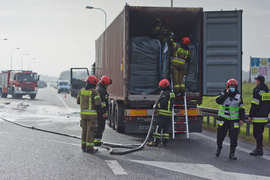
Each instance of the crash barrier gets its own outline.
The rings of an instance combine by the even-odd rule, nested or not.
[[[218,111],[219,111],[218,109],[208,108],[203,107],[199,107],[199,108],[202,112],[202,116],[207,118],[207,124],[209,127],[210,123],[210,117],[213,117],[213,126],[216,127],[217,125],[217,121],[216,123],[217,119]],[[250,136],[250,125],[253,123],[248,121],[248,114],[245,114],[245,118],[244,123],[246,123],[246,136]],[[269,129],[269,133],[268,140],[270,143],[270,122],[268,117],[268,124],[264,126]]]

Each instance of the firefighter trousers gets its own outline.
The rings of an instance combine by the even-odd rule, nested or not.
[[[261,149],[263,145],[263,135],[265,123],[253,123],[253,135],[256,140],[257,148]]]
[[[237,146],[237,141],[239,130],[239,126],[236,128],[234,127],[235,123],[237,123],[239,124],[238,121],[229,120],[225,120],[222,126],[218,125],[217,138],[217,143],[218,149],[222,149],[222,145],[225,138],[227,134],[227,131],[229,131],[230,145],[231,151],[234,151],[231,153],[234,153],[235,149]]]
[[[94,143],[94,136],[96,128],[97,122],[97,121],[96,117],[94,117],[90,119],[82,119],[80,122],[80,124],[82,128],[81,145],[82,149],[86,150],[90,150],[93,149]]]
[[[153,134],[153,142],[157,143],[157,144],[159,143],[161,138],[162,138],[164,144],[166,145],[168,143],[169,139],[169,132],[171,125],[171,116],[159,115],[158,114],[156,121],[156,130]],[[161,136],[161,132],[162,130],[162,134]]]
[[[184,77],[186,72],[185,71],[185,64],[180,63],[176,62],[172,62],[172,75],[174,92],[176,92],[176,93],[181,91],[185,91],[185,86]]]
[[[103,118],[103,114],[102,113],[98,113],[98,123],[94,138],[101,141],[103,133],[105,129],[105,126],[106,118]]]

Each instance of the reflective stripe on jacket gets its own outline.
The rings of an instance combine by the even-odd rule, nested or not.
[[[95,89],[91,89],[87,90],[86,89],[82,89],[79,94],[77,99],[77,103],[80,104],[81,113],[81,117],[89,117],[94,115],[95,117],[97,114],[97,109],[101,108],[101,102],[99,94]]]
[[[253,97],[251,101],[251,109],[250,107],[249,117],[251,117],[253,123],[267,123],[268,121],[268,117],[270,105],[270,93],[268,88],[266,84],[262,83],[254,88],[253,93]]]
[[[175,62],[179,63],[184,64],[186,63],[186,59],[187,61],[190,57],[190,51],[188,50],[183,49],[181,46],[174,42],[173,45],[174,50],[173,54],[173,58],[172,61]]]
[[[220,104],[220,108],[218,113],[217,122],[220,126],[222,126],[224,122],[222,121],[227,120],[239,120],[241,115],[241,119],[243,119],[245,114],[244,109],[243,100],[242,102],[241,94],[237,93],[233,96],[230,97],[229,94],[224,91],[218,97],[217,95],[216,102]],[[241,111],[241,114],[240,113]]]
[[[158,104],[158,114],[168,116],[172,116],[172,108],[174,103],[175,95],[174,93],[169,90],[167,90],[163,92]]]

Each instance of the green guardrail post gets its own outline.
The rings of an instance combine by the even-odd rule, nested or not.
[[[248,123],[246,123],[246,135],[249,136],[250,134],[250,124]]]
[[[214,117],[214,121],[213,126],[216,127],[216,121],[217,117],[215,115]]]

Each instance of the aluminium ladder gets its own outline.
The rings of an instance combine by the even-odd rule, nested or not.
[[[174,104],[172,111],[172,138],[175,139],[175,133],[186,133],[186,136],[188,140],[189,138],[189,131],[188,120],[187,105],[186,94],[185,92],[184,99],[184,104],[182,105],[176,105]],[[179,107],[183,107],[184,105],[185,113],[185,119],[184,117],[185,121],[183,122],[175,122],[175,115],[178,113],[175,113],[174,108],[175,106]],[[184,131],[175,131],[175,125],[177,125],[178,124],[185,124],[186,128],[186,130]]]

